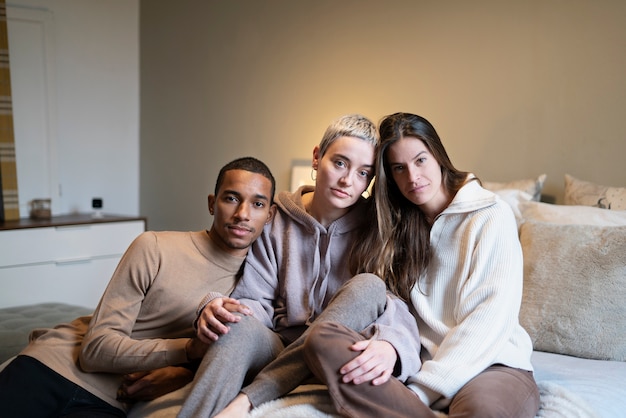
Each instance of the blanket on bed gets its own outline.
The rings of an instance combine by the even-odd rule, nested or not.
[[[532,358],[541,398],[540,409],[536,418],[612,418],[623,416],[626,409],[626,362],[593,360],[551,353],[534,351]],[[329,396],[323,385],[303,385],[285,397],[262,405],[249,413],[249,418],[336,418],[335,413],[331,405]],[[130,413],[128,418],[139,418],[143,417],[158,418],[174,417],[179,409],[181,400],[185,397],[187,391],[186,387],[178,391],[151,402],[136,405]]]
[[[330,399],[323,386],[319,388],[308,388],[307,392],[301,394],[297,393],[288,396],[265,404],[254,410],[249,414],[249,418],[338,418],[330,404]],[[553,418],[557,417],[570,418],[594,418],[598,417],[584,400],[557,384],[549,382],[542,382],[538,384],[541,398],[541,406],[536,418]],[[441,418],[446,417],[444,413],[438,413]]]
[[[534,351],[532,361],[541,397],[541,408],[536,418],[612,418],[625,415],[626,407],[626,362],[594,360],[551,353]],[[0,317],[0,355],[0,362],[16,354],[27,342],[27,336],[32,327],[43,327],[66,321],[89,312],[87,308],[75,307],[59,304],[43,304],[30,307],[4,308]],[[324,385],[303,385],[286,397],[264,404],[250,413],[249,418],[332,418],[336,417]],[[129,418],[156,418],[175,417],[187,392],[186,387],[147,403],[138,403],[129,414]]]
[[[247,418],[339,418],[332,405],[328,393],[323,385],[302,385],[287,396],[264,404],[250,412]],[[538,382],[541,398],[541,406],[536,418],[599,418],[600,416],[593,411],[584,399],[558,384],[551,382]],[[180,407],[179,400],[187,391],[187,387],[178,391],[164,396],[155,401],[146,404],[138,405],[129,413],[129,418],[149,417],[154,418],[174,418]],[[440,418],[446,417],[444,413],[439,413]]]

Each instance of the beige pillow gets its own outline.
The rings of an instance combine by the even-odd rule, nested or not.
[[[567,205],[576,205],[593,206],[605,209],[618,210],[626,210],[626,187],[612,187],[600,185],[591,182],[580,180],[568,174],[565,174],[565,190],[564,203]]]
[[[518,189],[502,189],[494,191],[494,193],[507,203],[508,203],[512,210],[516,219],[518,227],[522,221],[522,215],[520,211],[520,207],[521,203],[529,202],[532,201],[532,196],[529,194]]]
[[[528,221],[521,226],[520,238],[524,254],[524,282],[523,299],[520,315],[520,323],[529,332],[536,350],[594,359],[626,361],[626,259],[626,226],[609,227],[585,225],[563,225]]]
[[[538,221],[559,224],[577,224],[607,226],[626,226],[626,211],[619,211],[607,210],[589,206],[556,205],[539,202],[525,202],[521,201],[518,205],[520,216],[523,221]]]
[[[487,182],[489,181],[481,182],[484,188],[491,191],[497,191],[507,189],[517,189],[529,194],[534,201],[540,201],[542,191],[547,175],[543,174],[536,179],[530,179],[518,180],[507,182]]]

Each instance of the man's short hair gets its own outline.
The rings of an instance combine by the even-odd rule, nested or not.
[[[270,203],[273,203],[275,191],[275,180],[271,171],[267,165],[261,161],[253,157],[241,157],[230,162],[223,166],[218,175],[215,187],[215,195],[217,196],[220,188],[223,184],[225,173],[231,170],[242,170],[259,174],[271,181],[271,190]]]

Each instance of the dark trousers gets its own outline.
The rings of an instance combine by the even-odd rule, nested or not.
[[[304,357],[311,371],[328,386],[330,395],[337,410],[343,417],[428,418],[435,418],[435,413],[421,401],[419,397],[400,381],[394,378],[379,386],[374,386],[368,383],[357,385],[342,382],[338,372],[341,367],[359,354],[348,349],[354,342],[364,339],[361,335],[339,324],[333,323],[321,323],[311,327],[304,346]],[[539,394],[532,372],[499,365],[494,365],[485,370],[465,385],[454,397],[447,413],[450,418],[463,417],[534,418],[539,408]]]
[[[70,417],[74,418],[101,417],[116,417],[125,418],[126,414],[72,382],[62,376],[32,357],[22,355],[17,357],[0,372],[0,409],[2,417],[9,418]]]

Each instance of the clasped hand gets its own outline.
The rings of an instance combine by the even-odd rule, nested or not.
[[[381,385],[389,380],[393,372],[398,357],[396,352],[392,345],[386,341],[370,340],[363,340],[357,342],[349,348],[353,351],[360,351],[361,353],[355,358],[343,366],[340,370],[343,383],[348,383],[359,384],[370,381],[374,385]]]
[[[235,312],[245,315],[251,315],[252,313],[250,309],[235,299],[227,297],[214,299],[204,308],[199,317],[197,323],[197,333],[198,339],[207,344],[211,343],[218,340],[219,336],[227,334],[230,328],[227,324],[239,322],[240,316],[234,314]]]

